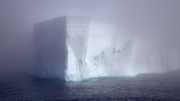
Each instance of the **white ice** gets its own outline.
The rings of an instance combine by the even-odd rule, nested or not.
[[[180,65],[179,60],[180,60],[180,56],[173,54],[178,52],[174,49],[167,48],[167,50],[162,46],[160,46],[152,42],[149,42],[144,38],[137,35],[136,36],[131,33],[124,31],[120,29],[115,25],[102,23],[92,22],[89,23],[87,18],[81,18],[67,17],[67,21],[62,18],[58,18],[38,24],[35,27],[36,37],[35,35],[36,51],[36,64],[35,73],[40,76],[45,77],[49,77],[63,79],[66,81],[80,81],[85,79],[102,77],[123,76],[134,76],[140,73],[162,73],[179,69]]]

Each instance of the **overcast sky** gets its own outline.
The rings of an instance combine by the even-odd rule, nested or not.
[[[59,16],[68,15],[72,15],[89,16],[92,21],[110,23],[116,24],[118,28],[126,31],[131,32],[136,35],[142,36],[150,42],[154,42],[166,46],[172,46],[178,49],[180,48],[180,13],[180,0],[0,0],[0,68],[15,67],[27,67],[31,65],[32,45],[31,47],[34,23],[47,20],[52,19]]]

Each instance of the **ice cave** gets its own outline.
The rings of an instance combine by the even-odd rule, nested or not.
[[[168,56],[165,54],[163,54],[163,51],[157,48],[152,49],[156,49],[148,53],[151,47],[145,48],[141,53],[141,43],[136,36],[129,36],[127,39],[127,36],[120,36],[116,33],[119,33],[116,27],[110,24],[105,24],[93,22],[90,21],[89,17],[73,16],[62,16],[64,17],[59,17],[49,20],[37,23],[34,26],[34,43],[36,56],[35,61],[34,74],[42,77],[55,78],[67,81],[80,81],[86,79],[99,77],[120,76],[133,76],[139,73],[148,73],[157,72],[161,73],[168,70],[168,66],[166,65],[168,60],[163,60],[163,56]],[[171,69],[176,69],[180,63],[173,61],[177,63],[168,63],[170,64],[174,64]],[[177,59],[171,56],[170,59]],[[135,68],[138,67],[138,69]]]

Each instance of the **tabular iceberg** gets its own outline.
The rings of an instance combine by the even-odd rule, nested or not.
[[[89,24],[89,18],[87,17],[67,16],[63,16],[65,17],[59,17],[52,20],[36,23],[34,27],[35,34],[34,35],[34,40],[36,55],[36,61],[34,70],[34,74],[44,77],[60,78],[61,79],[67,81],[79,81],[83,79],[86,79],[94,77],[99,77],[111,75],[109,73],[110,68],[111,70],[114,64],[114,60],[118,53],[120,53],[120,50],[115,50],[115,45],[116,43],[114,37],[111,41],[110,45],[104,48],[104,49],[101,53],[90,60],[86,58],[88,44]],[[93,49],[90,50],[93,51]]]
[[[90,22],[88,17],[70,16],[65,16],[63,17],[59,17],[52,20],[36,23],[34,26],[34,43],[36,56],[35,61],[35,65],[33,69],[33,74],[37,75],[42,77],[55,78],[67,81],[80,81],[86,79],[98,77],[117,76],[133,76],[139,73],[143,73],[162,72],[166,71],[165,66],[164,62],[169,63],[172,61],[165,61],[162,56],[167,54],[162,54],[161,50],[157,48],[152,48],[151,45],[146,44],[145,44],[147,48],[143,48],[139,39],[137,41],[135,37],[131,36],[127,38],[118,37],[114,28],[110,25],[95,23]],[[179,67],[179,64],[174,62],[172,70],[177,69],[173,67]],[[152,45],[154,47],[156,45]]]

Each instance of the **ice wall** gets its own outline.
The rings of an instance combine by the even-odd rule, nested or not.
[[[85,71],[86,64],[85,60],[87,48],[87,44],[89,29],[89,19],[85,17],[73,17],[67,16],[66,24],[67,30],[67,41],[68,49],[67,64],[67,68],[65,72],[65,80],[68,81],[78,81],[83,79],[84,78],[83,71]]]
[[[44,21],[45,22],[36,23],[34,26],[34,43],[36,56],[35,60],[35,64],[33,68],[33,74],[43,77],[50,77],[64,79],[65,72],[64,74],[64,72],[66,68],[67,55],[68,53],[67,54],[66,36],[67,38],[66,31],[66,18],[64,17],[60,17],[52,20]]]
[[[85,17],[65,16],[63,17],[59,17],[52,20],[44,21],[45,22],[36,23],[34,27],[35,34],[34,35],[34,42],[36,57],[36,62],[34,67],[33,74],[38,75],[44,77],[60,78],[60,79],[69,81],[70,80],[78,80],[82,79],[81,71],[82,71],[85,64],[84,62],[85,60],[87,44],[88,27],[89,19]]]
[[[176,56],[174,55],[178,50],[175,48],[171,48],[171,46],[164,46],[157,42],[153,42],[153,38],[152,40],[146,40],[149,39],[143,36],[144,35],[140,36],[138,34],[128,33],[120,29],[119,31],[117,27],[110,24],[98,23],[91,22],[90,25],[90,29],[88,42],[88,46],[87,57],[86,57],[89,69],[90,77],[113,76],[134,76],[141,73],[163,73],[176,70],[179,69],[180,65],[179,63],[180,57],[178,53]],[[96,51],[91,51],[94,50]]]
[[[116,26],[109,24],[93,22],[89,22],[89,18],[85,17],[69,16],[65,16],[63,17],[59,17],[52,20],[41,22],[35,24],[34,44],[36,51],[36,62],[34,67],[33,74],[37,75],[42,77],[55,78],[61,79],[67,81],[80,81],[85,79],[101,77],[120,76],[134,76],[140,73],[162,73],[179,69],[180,65],[179,60],[180,60],[180,56],[173,54],[176,50],[168,48],[165,51],[165,47],[161,46],[156,43],[151,42],[147,41],[144,37],[123,32]]]

